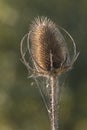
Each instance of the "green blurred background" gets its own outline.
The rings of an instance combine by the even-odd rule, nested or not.
[[[0,130],[50,130],[49,118],[45,107],[38,90],[34,85],[32,86],[33,79],[27,79],[27,71],[25,67],[20,60],[21,56],[20,55],[20,42],[25,33],[29,32],[29,25],[35,16],[47,16],[51,18],[55,22],[66,29],[72,36],[75,40],[77,46],[80,53],[79,57],[75,64],[73,69],[68,75],[64,84],[64,86],[61,92],[60,114],[60,122],[59,120],[60,130],[87,130],[87,74],[87,35],[87,0],[0,0]]]

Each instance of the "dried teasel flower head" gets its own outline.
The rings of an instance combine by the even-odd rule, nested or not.
[[[29,65],[29,63],[25,58],[25,56],[26,52],[23,52],[23,41],[25,37],[22,39],[21,46],[21,53],[23,61],[27,68],[33,70],[33,72],[40,76],[44,76],[46,77],[50,75],[59,75],[64,72],[69,70],[70,69],[77,58],[79,54],[79,53],[76,52],[76,46],[74,41],[70,34],[64,29],[62,27],[58,26],[49,19],[47,17],[43,17],[39,18],[40,17],[36,18],[35,19],[32,23],[30,27],[30,31],[29,32],[26,36],[28,36],[27,39],[27,48],[31,57],[31,59],[33,63],[33,67]],[[73,58],[71,59],[70,60],[68,48],[64,38],[60,31],[61,30],[62,30],[68,35],[71,40],[73,44],[74,50]]]

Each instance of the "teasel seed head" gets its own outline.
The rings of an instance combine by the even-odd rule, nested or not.
[[[72,68],[73,63],[74,63],[77,58],[79,54],[78,52],[77,54],[76,46],[74,41],[70,34],[63,28],[59,26],[58,26],[52,21],[49,18],[45,17],[41,16],[43,17],[38,17],[34,19],[34,20],[30,26],[30,31],[28,32],[30,33],[26,34],[21,43],[21,52],[22,58],[24,63],[28,69],[28,70],[30,69],[34,70],[35,73],[37,73],[37,75],[41,75],[46,77],[50,75],[60,75],[62,73],[67,71]],[[60,30],[64,31],[70,39],[72,41],[74,50],[73,54],[73,58],[71,59],[70,60],[70,56],[67,45],[63,36],[60,31]],[[26,52],[23,52],[23,41],[27,35],[28,35],[27,42],[27,47],[33,63],[33,67],[29,65],[29,62],[25,60],[27,59],[25,58]]]
[[[35,21],[31,24],[30,33],[31,31],[30,36],[31,48],[33,57],[36,62],[37,65],[39,70],[41,71],[42,70],[48,71],[48,72],[52,71],[56,71],[57,69],[61,67],[61,66],[65,61],[68,55],[68,52],[65,41],[61,33],[57,27],[56,24],[55,24],[49,19],[46,18],[48,17],[43,17],[39,18],[36,18]]]

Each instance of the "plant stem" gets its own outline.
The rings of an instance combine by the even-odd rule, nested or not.
[[[58,88],[59,90],[58,86],[57,79],[55,76],[51,76],[50,79],[50,85],[51,89],[50,92],[50,96],[51,100],[50,98],[50,103],[51,107],[50,105],[51,108],[50,113],[51,125],[51,129],[54,130],[58,130]]]

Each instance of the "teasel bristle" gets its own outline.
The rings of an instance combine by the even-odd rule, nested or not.
[[[59,68],[60,68],[60,67],[64,62],[68,53],[67,54],[67,49],[64,38],[63,37],[61,33],[55,23],[54,23],[49,19],[47,17],[43,17],[39,18],[40,17],[36,18],[35,19],[32,23],[30,27],[30,37],[31,47],[32,55],[34,59],[38,65],[39,69],[43,70],[48,71],[48,72],[52,70],[54,71]]]

